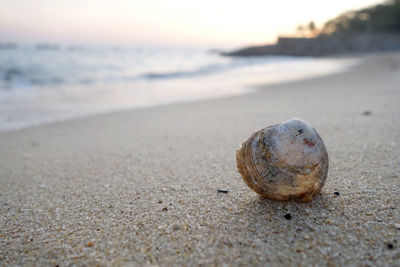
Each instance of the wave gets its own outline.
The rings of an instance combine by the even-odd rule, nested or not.
[[[61,51],[51,55],[45,54],[37,54],[37,50],[58,50],[60,46],[49,44],[38,44],[32,49],[23,49],[14,55],[3,54],[4,59],[0,58],[4,63],[0,68],[0,88],[7,89],[32,86],[41,87],[71,85],[81,85],[85,86],[99,84],[107,84],[117,82],[125,82],[167,80],[191,78],[222,73],[234,69],[269,63],[275,63],[290,57],[259,57],[237,58],[211,57],[207,54],[194,54],[189,56],[182,52],[178,55],[166,53],[150,57],[143,53],[138,54],[127,51],[126,56],[122,57],[113,50],[104,56],[105,60],[98,60],[98,50],[90,50],[78,55],[67,54]],[[188,61],[194,63],[192,69],[183,67]],[[167,71],[162,72],[152,71],[161,66]],[[170,64],[168,60],[172,57],[174,61]],[[205,58],[209,64],[204,64]],[[110,70],[110,65],[115,67]],[[70,48],[75,50],[75,46]],[[142,62],[146,64],[137,64]]]
[[[29,71],[16,68],[13,67],[3,70],[0,69],[0,88],[9,89],[16,86],[18,87],[41,86],[51,85],[58,84],[56,85],[62,84],[66,82],[63,78],[56,76],[38,76],[34,74]]]
[[[213,74],[219,73],[238,68],[247,67],[275,62],[284,61],[293,58],[291,57],[282,56],[272,57],[271,56],[262,58],[258,57],[252,57],[241,59],[235,59],[231,61],[226,63],[214,64],[203,66],[193,70],[186,70],[167,72],[149,72],[135,77],[135,78],[142,79],[154,80],[159,79],[165,79],[188,78],[198,76]]]
[[[195,76],[204,75],[212,73],[217,73],[215,72],[221,71],[221,68],[217,68],[219,67],[214,65],[208,65],[210,66],[203,67],[195,70],[189,71],[178,71],[159,73],[150,72],[142,75],[137,76],[137,78],[156,79],[166,79],[183,78],[187,78]]]

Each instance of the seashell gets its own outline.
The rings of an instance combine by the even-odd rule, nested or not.
[[[326,180],[328,171],[328,155],[324,144],[321,138],[315,129],[309,124],[301,119],[293,118],[294,119],[264,128],[252,134],[242,145],[236,153],[237,166],[239,172],[248,186],[262,197],[279,200],[297,199],[303,202],[311,201],[312,197],[320,192]]]

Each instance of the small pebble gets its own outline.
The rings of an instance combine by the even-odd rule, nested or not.
[[[364,111],[363,114],[364,116],[368,116],[371,115],[371,111]]]
[[[172,231],[176,232],[174,231],[177,231],[181,229],[181,226],[176,224],[177,225],[173,225],[172,230]]]
[[[389,249],[393,249],[394,248],[393,244],[389,243],[387,245],[388,250]]]
[[[229,191],[228,190],[224,190],[218,189],[217,191],[220,193],[228,193]]]
[[[340,194],[340,193],[336,191],[335,193],[334,191],[334,195],[339,196]]]
[[[161,210],[164,211],[168,211],[168,209],[169,208],[165,207]]]
[[[284,214],[284,218],[287,220],[291,220],[292,216],[290,214],[286,214],[285,216]]]
[[[87,245],[87,247],[93,247],[94,243],[95,242],[88,242]]]

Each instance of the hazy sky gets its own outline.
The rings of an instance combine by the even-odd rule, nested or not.
[[[318,27],[328,19],[332,18],[344,11],[372,5],[383,1],[369,0],[336,0],[332,1],[312,0],[291,1],[287,0],[249,0],[243,1],[225,0],[48,0],[0,0],[0,42],[10,41],[25,42],[37,42],[98,43],[128,45],[136,44],[140,45],[149,44],[171,44],[209,46],[235,46],[258,43],[273,42],[279,34],[292,34],[299,23],[305,24],[314,19]]]

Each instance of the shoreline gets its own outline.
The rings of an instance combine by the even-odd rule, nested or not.
[[[267,264],[272,266],[291,265],[395,265],[400,263],[400,208],[400,166],[400,53],[385,53],[365,57],[362,64],[345,72],[299,81],[262,86],[254,93],[218,99],[175,104],[98,115],[0,133],[0,210],[0,263],[8,265],[95,265],[214,265]],[[245,185],[236,169],[235,152],[241,142],[257,129],[298,116],[307,121],[319,132],[328,150],[330,164],[327,181],[321,193],[309,203],[283,202],[261,199]]]
[[[342,62],[340,68],[332,70],[328,73],[318,73],[304,77],[289,77],[287,82],[283,78],[277,81],[270,81],[260,82],[259,80],[250,84],[240,85],[241,93],[235,91],[230,94],[226,94],[204,97],[192,100],[178,100],[170,102],[160,103],[134,107],[124,107],[101,111],[87,112],[80,116],[74,115],[63,118],[42,120],[41,122],[37,122],[25,123],[21,126],[6,127],[2,129],[0,127],[0,133],[18,131],[35,127],[56,123],[56,124],[70,121],[71,120],[76,120],[89,118],[95,116],[100,116],[122,112],[126,112],[133,111],[150,109],[165,106],[199,102],[216,100],[234,97],[239,97],[243,95],[257,93],[259,87],[266,86],[271,86],[288,83],[299,82],[306,80],[311,80],[316,78],[338,74],[345,72],[352,68],[357,67],[366,57],[370,57],[372,54],[350,54],[352,55],[328,56],[320,58],[310,58],[317,60],[345,60],[349,62]]]

